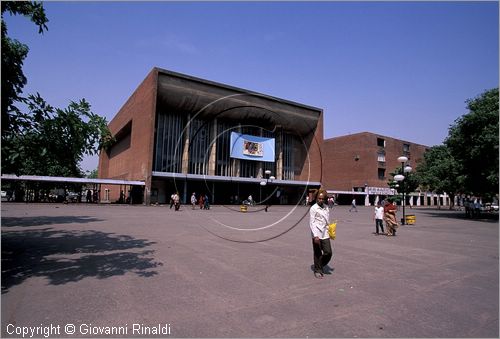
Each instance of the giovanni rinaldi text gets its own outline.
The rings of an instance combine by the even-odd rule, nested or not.
[[[22,326],[11,324],[6,325],[6,333],[13,336],[25,338],[38,338],[42,337],[46,338],[63,335],[93,336],[91,337],[100,336],[127,335],[135,336],[154,335],[165,336],[171,334],[171,324],[163,323],[153,325],[149,325],[136,323],[132,324],[126,324],[118,326],[101,326],[82,323],[84,324],[77,324],[55,325],[51,324],[47,325],[41,324],[38,326]]]

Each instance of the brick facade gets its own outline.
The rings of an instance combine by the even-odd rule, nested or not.
[[[409,159],[408,163],[414,170],[423,157],[424,151],[430,147],[368,132],[353,134],[324,140],[323,149],[323,168],[322,185],[329,190],[350,191],[354,189],[367,187],[375,187],[388,188],[387,183],[390,177],[390,173],[402,165],[397,160],[398,156],[406,155]],[[379,161],[379,154],[385,156],[385,161]]]

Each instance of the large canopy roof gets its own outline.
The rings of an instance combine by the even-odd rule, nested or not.
[[[280,127],[291,133],[304,136],[315,130],[322,111],[321,109],[250,91],[161,69],[158,69],[158,103],[161,109],[172,110],[178,112],[191,112],[191,118],[210,119],[228,119],[268,126],[269,131],[276,127]]]

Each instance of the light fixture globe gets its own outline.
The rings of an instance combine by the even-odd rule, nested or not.
[[[276,179],[274,176],[270,176],[269,179],[272,181]]]
[[[271,173],[271,171],[269,170],[265,170],[265,172],[263,172],[267,175],[270,175]]]
[[[404,180],[405,177],[403,175],[399,174],[397,175],[396,176],[395,174],[394,179],[399,182]]]
[[[262,186],[266,186],[267,182],[266,184],[266,181],[261,181],[260,184]]]
[[[398,162],[404,163],[404,162],[408,161],[408,158],[405,156],[401,156],[397,158]]]
[[[404,169],[404,172],[407,173],[411,172],[412,171],[412,167],[408,166],[407,165]]]

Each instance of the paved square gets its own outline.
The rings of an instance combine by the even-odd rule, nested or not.
[[[467,220],[458,212],[418,209],[406,211],[416,215],[416,225],[400,226],[396,237],[376,236],[372,207],[358,207],[359,213],[348,213],[349,206],[336,206],[330,215],[338,220],[337,238],[334,242],[333,273],[321,280],[315,279],[311,270],[312,250],[306,207],[272,206],[269,212],[250,210],[246,213],[239,212],[238,206],[215,206],[209,211],[193,210],[187,205],[177,212],[165,206],[158,207],[79,204],[32,204],[2,203],[2,337],[22,337],[22,330],[39,331],[36,338],[48,333],[50,337],[146,337],[148,332],[163,337],[499,337],[499,255],[498,220]]]

